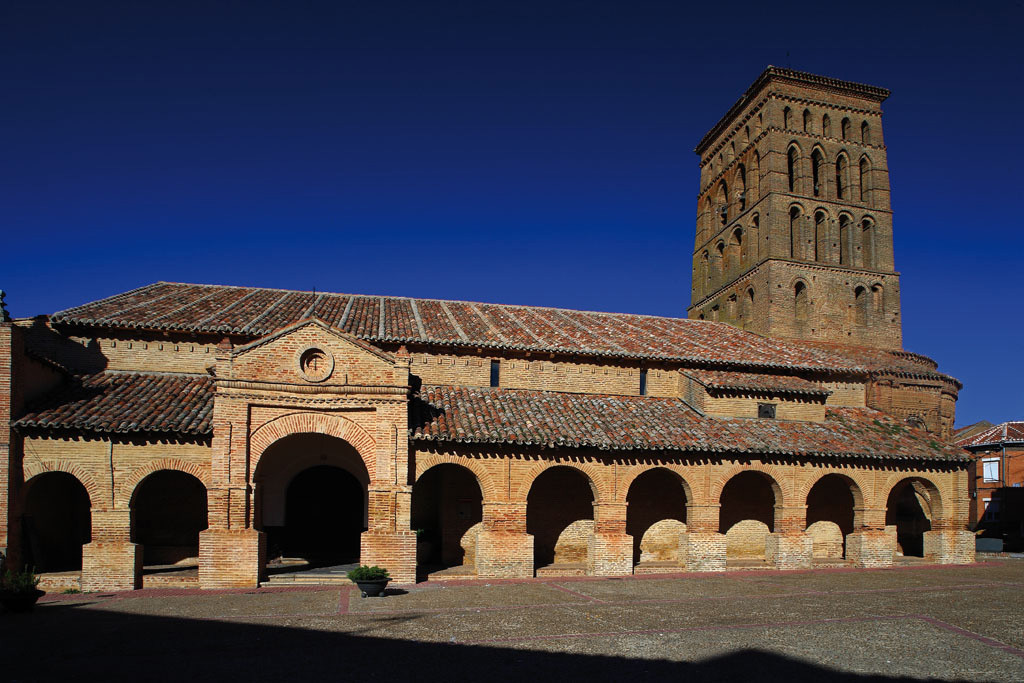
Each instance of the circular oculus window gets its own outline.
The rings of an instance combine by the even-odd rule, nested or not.
[[[320,382],[325,380],[331,376],[334,368],[334,358],[328,351],[315,347],[310,347],[301,352],[299,356],[299,369],[302,376],[307,380],[313,382]]]

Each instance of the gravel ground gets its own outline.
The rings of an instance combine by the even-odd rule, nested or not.
[[[246,591],[149,590],[120,593],[45,596],[32,614],[0,614],[0,671],[4,680],[230,680],[313,676],[333,679],[404,680],[521,680],[528,677],[615,680],[652,676],[709,680],[1024,680],[1024,560],[1008,559],[971,566],[793,572],[742,572],[614,579],[558,579],[489,583],[481,581],[395,587],[383,598],[363,599],[350,587],[275,588]]]

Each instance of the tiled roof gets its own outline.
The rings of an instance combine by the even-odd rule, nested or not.
[[[424,386],[414,399],[410,412],[410,431],[412,440],[430,442],[499,443],[543,447],[575,447],[608,450],[655,450],[780,455],[817,455],[903,459],[965,460],[967,456],[961,449],[944,443],[924,431],[907,426],[882,413],[866,408],[830,408],[825,422],[804,422],[700,416],[677,398],[632,397],[444,386]]]
[[[215,333],[260,337],[304,318],[315,317],[358,338],[372,342],[417,343],[478,348],[505,349],[696,362],[702,364],[727,364],[766,368],[795,368],[864,372],[860,366],[828,350],[747,333],[723,323],[687,319],[455,301],[304,292],[238,287],[158,282],[139,289],[53,314],[51,322],[117,328]]]
[[[995,426],[961,440],[957,441],[957,445],[965,448],[1008,443],[1024,443],[1024,421],[1008,421]]]
[[[820,341],[800,341],[800,345],[827,352],[844,360],[845,364],[858,366],[867,370],[872,374],[885,374],[953,382],[960,389],[963,385],[954,378],[937,371],[937,363],[928,357],[911,352],[840,344]]]
[[[709,389],[758,391],[775,393],[811,395],[824,397],[829,395],[831,391],[805,379],[788,375],[749,373],[743,372],[696,369],[685,369],[685,373]]]
[[[177,433],[195,435],[206,435],[212,433],[213,379],[207,376],[103,372],[78,378],[30,406],[27,413],[14,423],[16,427],[78,430],[115,433],[136,432]]]

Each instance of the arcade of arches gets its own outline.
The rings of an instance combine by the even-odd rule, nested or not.
[[[425,465],[411,486],[408,535],[415,534],[417,576],[540,576],[676,572],[756,567],[885,566],[914,555],[939,562],[960,561],[949,553],[956,527],[943,506],[950,496],[943,472],[926,477],[848,468],[837,472],[793,465],[723,464],[709,469],[696,463],[635,465],[566,461],[540,468],[521,460],[483,460],[470,453],[459,456],[418,453]],[[292,557],[323,564],[361,561],[361,541],[373,523],[368,492],[372,484],[360,455],[347,441],[329,435],[304,433],[284,436],[265,450],[254,473],[252,521],[264,541],[258,574],[265,575],[266,563]],[[201,481],[184,471],[158,470],[141,479],[131,494],[132,539],[145,566],[195,561],[199,554],[199,537],[207,522],[207,490]],[[47,472],[25,482],[23,523],[26,560],[43,572],[78,570],[90,539],[90,496],[72,473]],[[63,506],[41,505],[43,498],[61,500]]]

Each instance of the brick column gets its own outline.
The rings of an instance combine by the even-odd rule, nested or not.
[[[92,527],[92,541],[82,547],[82,576],[81,585],[84,592],[94,591],[131,590],[141,587],[142,559],[141,548],[130,541],[131,535],[131,510],[101,510],[93,509],[91,513]]]
[[[588,544],[588,574],[600,576],[630,575],[633,571],[633,538],[626,533],[626,523],[627,503],[594,503],[594,529]]]
[[[939,564],[967,564],[975,561],[975,538],[973,533],[963,529],[961,525],[957,524],[950,520],[937,520],[933,522],[932,530],[923,533],[924,557]]]
[[[476,567],[478,576],[482,578],[519,578],[532,577],[534,573],[534,537],[526,532],[526,513],[527,503],[523,502],[484,502],[482,525],[477,541],[476,554]]]
[[[813,551],[813,540],[805,530],[806,524],[806,506],[793,506],[789,507],[775,506],[775,532],[768,535],[766,541],[765,556],[767,561],[779,569],[795,569],[808,568],[812,565]]]
[[[416,537],[410,526],[409,520],[411,497],[411,487],[371,486],[368,490],[368,528],[361,536],[360,564],[383,567],[388,570],[394,582],[400,584],[416,583]],[[405,518],[402,525],[397,524],[399,517]]]
[[[679,552],[679,564],[688,571],[724,571],[726,567],[726,540],[724,534],[718,533],[720,504],[711,505],[687,505],[687,530],[680,535]]]
[[[859,526],[851,533],[846,536],[846,559],[851,561],[855,566],[867,568],[887,567],[892,565],[896,550],[896,535],[885,528],[886,508],[855,508],[855,519],[861,520]]]

